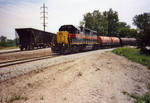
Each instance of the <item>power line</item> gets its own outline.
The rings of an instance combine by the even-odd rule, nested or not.
[[[45,9],[48,9],[45,5],[44,3],[43,6],[40,8],[44,10],[41,12],[42,16],[41,18],[43,19],[43,23],[42,23],[44,31],[45,31],[45,27],[48,25],[45,25],[49,23],[46,23],[46,20],[44,20],[49,18],[45,15],[49,13],[45,11],[47,10]]]

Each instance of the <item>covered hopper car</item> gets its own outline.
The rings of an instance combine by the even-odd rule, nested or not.
[[[57,36],[56,35],[56,34],[48,32],[46,32],[39,30],[31,28],[18,28],[20,29],[15,29],[16,33],[16,37],[18,38],[17,44],[19,45],[20,50],[29,50],[37,48],[37,49],[39,48],[43,48],[50,47],[51,42],[53,37]]]

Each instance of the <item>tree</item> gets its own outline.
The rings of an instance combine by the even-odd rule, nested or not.
[[[13,39],[6,39],[8,38],[4,36],[0,36],[0,46],[2,47],[15,46],[16,46],[16,40],[18,39],[11,40]]]
[[[135,38],[137,34],[137,29],[131,29],[129,24],[128,26],[126,22],[119,22],[119,35],[117,36],[122,37]]]
[[[0,36],[0,41],[6,41],[7,37],[3,36]]]
[[[103,12],[104,17],[108,22],[108,34],[105,35],[112,36],[117,36],[118,35],[119,25],[118,12],[111,10],[113,9],[108,9],[110,10],[108,11]]]
[[[131,38],[135,38],[137,34],[137,30],[136,29],[132,29],[125,27],[121,27],[123,28],[119,28],[119,37],[126,37]]]
[[[98,35],[102,35],[106,33],[107,25],[107,23],[106,18],[105,20],[102,14],[101,14],[99,10],[96,10],[91,13],[89,12],[85,14],[84,13],[84,17],[82,21],[80,21],[80,26],[83,26],[90,29],[97,31]]]
[[[8,39],[7,40],[7,44],[10,46],[15,46],[16,44],[15,38],[14,40]]]
[[[130,28],[130,25],[126,25],[128,24],[125,22],[119,22],[119,28]]]
[[[133,24],[136,25],[139,31],[138,36],[137,34],[138,47],[141,48],[142,52],[145,48],[146,50],[146,46],[150,46],[150,13],[142,13],[144,14],[136,15],[133,19]]]
[[[81,26],[94,30],[98,32],[98,35],[113,36],[128,37],[133,37],[133,33],[131,33],[135,30],[130,30],[130,26],[128,25],[126,24],[128,23],[123,22],[119,22],[118,15],[118,13],[117,12],[112,10],[113,9],[109,9],[109,11],[105,11],[102,13],[98,10],[93,11],[92,13],[88,12],[89,13],[84,14],[84,17],[82,21],[80,21],[80,26]],[[134,37],[136,34],[135,32],[135,34]]]

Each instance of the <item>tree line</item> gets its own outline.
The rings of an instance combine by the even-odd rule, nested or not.
[[[4,36],[0,36],[0,47],[7,47],[12,46],[16,46],[16,39],[12,40],[13,39],[6,39],[8,38]]]
[[[145,13],[138,15],[136,15],[133,19],[133,23],[136,27],[137,25],[137,29],[133,29],[125,22],[119,21],[118,14],[118,12],[117,11],[113,11],[110,7],[109,11],[100,12],[99,10],[95,10],[92,12],[91,13],[89,12],[83,15],[83,19],[84,20],[80,21],[80,26],[81,26],[97,31],[98,35],[100,36],[105,35],[103,36],[108,36],[123,37],[136,38],[137,40],[138,48],[141,48],[141,50],[146,49],[146,46],[150,46],[150,13]]]

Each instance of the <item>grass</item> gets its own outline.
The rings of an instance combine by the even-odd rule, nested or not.
[[[147,88],[149,91],[145,94],[143,96],[139,96],[135,94],[131,93],[131,94],[125,91],[123,91],[123,94],[126,95],[130,96],[131,98],[135,99],[134,103],[150,103],[150,83],[148,83]]]
[[[118,49],[114,49],[112,52],[118,55],[124,56],[125,57],[132,61],[142,64],[146,66],[150,69],[150,53],[147,54],[141,53],[140,49],[132,48],[116,48]],[[147,86],[148,92],[142,96],[138,96],[137,94],[131,93],[131,94],[125,91],[121,92],[125,95],[127,95],[134,99],[135,99],[134,103],[150,103],[150,83],[148,83]]]
[[[13,95],[9,100],[8,102],[12,103],[13,102],[17,100],[27,100],[27,97],[24,97],[20,95]]]
[[[124,56],[125,57],[132,61],[142,64],[148,67],[149,70],[150,68],[150,55],[144,54],[143,55],[140,51],[140,49],[132,48],[116,48],[118,49],[114,49],[112,52],[118,55]]]

